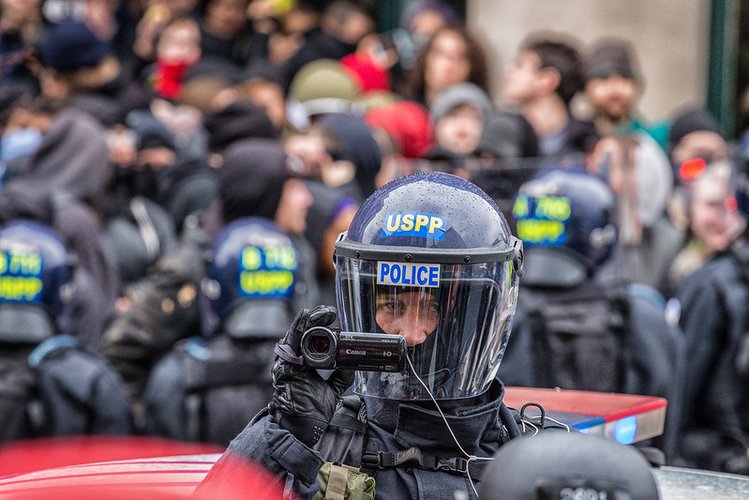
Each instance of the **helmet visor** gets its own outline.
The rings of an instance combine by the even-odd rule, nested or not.
[[[336,260],[338,301],[341,326],[345,331],[386,333],[404,336],[408,345],[408,361],[401,373],[357,372],[354,388],[359,394],[396,400],[418,400],[431,398],[451,399],[477,396],[487,389],[497,373],[509,336],[516,303],[518,278],[513,261],[489,262],[466,264],[409,263],[365,260],[339,255]]]

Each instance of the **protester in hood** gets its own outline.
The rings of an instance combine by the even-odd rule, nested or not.
[[[119,286],[116,272],[102,249],[99,235],[101,220],[97,212],[105,185],[112,174],[104,131],[95,119],[76,109],[67,109],[51,117],[50,125],[43,132],[42,141],[35,153],[23,159],[14,178],[3,184],[0,194],[0,220],[6,221],[21,217],[37,220],[57,228],[69,249],[76,254],[80,270],[76,275],[76,289],[86,296],[72,302],[71,307],[77,308],[73,316],[77,331],[84,344],[97,349],[102,329],[113,312],[114,302]]]

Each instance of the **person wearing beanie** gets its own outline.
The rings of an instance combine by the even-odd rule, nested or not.
[[[82,21],[68,21],[47,27],[42,34],[37,50],[42,69],[39,76],[42,93],[48,98],[66,101],[79,94],[92,92],[115,97],[121,89],[122,85],[121,67],[108,42],[101,39]]]
[[[688,109],[678,114],[672,122],[668,137],[668,150],[673,164],[677,167],[689,159],[700,158],[708,163],[728,159],[729,152],[727,143],[720,131],[717,123],[713,117],[704,109],[698,107]]]
[[[444,150],[448,157],[452,153],[459,156],[467,156],[473,153],[478,145],[486,123],[494,112],[494,107],[487,94],[476,85],[471,83],[462,83],[450,87],[436,96],[430,107],[431,114],[435,132],[435,146],[426,156],[435,158],[435,150]]]
[[[642,92],[644,81],[638,66],[634,50],[630,43],[624,40],[611,38],[601,40],[594,44],[585,61],[585,94],[593,112],[593,118],[600,135],[625,135],[637,132],[647,133],[665,150],[667,146],[669,124],[665,121],[649,124],[640,118],[637,108],[637,103]]]
[[[575,41],[563,39],[559,35],[547,33],[535,33],[524,41],[515,60],[509,67],[504,75],[503,100],[509,105],[518,107],[525,119],[531,124],[538,139],[538,144],[541,155],[558,157],[573,154],[588,153],[599,137],[593,122],[578,119],[571,114],[571,100],[583,89],[583,71],[582,60]]]

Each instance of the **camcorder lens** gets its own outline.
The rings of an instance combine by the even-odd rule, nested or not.
[[[330,338],[316,335],[311,338],[309,342],[309,352],[316,354],[324,354],[328,352],[331,346]]]

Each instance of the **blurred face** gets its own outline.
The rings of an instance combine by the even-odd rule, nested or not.
[[[319,178],[321,171],[321,165],[330,159],[325,151],[325,144],[323,138],[317,133],[311,132],[306,134],[295,134],[290,136],[285,140],[284,147],[287,154],[298,159],[303,163],[306,175],[315,178]]]
[[[455,84],[467,81],[471,68],[467,45],[460,35],[452,31],[440,32],[434,40],[426,59],[425,72],[425,82],[429,93],[435,95],[446,88]]]
[[[306,228],[306,219],[308,210],[314,200],[311,194],[303,182],[298,179],[288,179],[284,185],[278,208],[276,212],[275,221],[280,228],[285,231],[292,234],[302,234]]]
[[[159,60],[170,63],[176,63],[193,64],[197,62],[201,56],[200,39],[200,33],[197,25],[191,22],[186,22],[167,27],[159,40],[156,50],[156,55]]]
[[[31,18],[39,10],[40,0],[0,0],[0,12],[2,15],[4,22],[8,24],[8,28],[18,23],[19,23]]]
[[[224,38],[229,38],[233,37],[244,27],[247,22],[246,9],[246,4],[244,0],[214,0],[208,5],[205,21],[205,25],[209,32],[217,36]]]
[[[337,38],[351,44],[356,44],[365,36],[373,31],[374,25],[370,17],[357,13],[356,14],[350,15],[345,24],[341,27],[337,34]]]
[[[408,345],[413,346],[423,343],[437,328],[439,320],[439,305],[433,294],[424,290],[400,293],[385,293],[377,296],[375,320],[382,331],[388,334],[395,334],[403,336],[406,340]]]
[[[109,131],[107,137],[107,142],[109,150],[110,160],[117,167],[125,168],[130,166],[135,163],[137,156],[136,139],[135,134],[132,130],[122,127],[118,127]]]
[[[639,89],[637,83],[632,80],[615,75],[605,78],[593,79],[586,84],[585,91],[587,98],[597,114],[601,115],[613,122],[620,122],[629,118],[633,112]]]
[[[413,18],[413,19],[409,27],[412,36],[419,40],[426,40],[439,30],[446,26],[446,22],[444,17],[439,12],[431,10],[425,10]]]
[[[275,126],[279,128],[283,126],[286,118],[286,109],[283,91],[279,86],[272,83],[262,83],[258,82],[252,84],[246,89],[245,94],[253,103],[264,108],[268,116]]]
[[[470,154],[475,150],[479,143],[483,131],[484,125],[483,117],[480,111],[473,106],[469,105],[461,105],[442,117],[437,123],[435,129],[436,139],[438,144],[452,151],[463,154]]]
[[[529,51],[522,51],[508,68],[504,76],[502,91],[502,96],[504,100],[513,103],[522,104],[529,101],[536,96],[535,87],[539,77],[540,69],[540,59],[536,53]]]
[[[723,180],[714,178],[699,178],[692,187],[692,202],[690,208],[690,227],[696,239],[703,243],[706,247],[713,251],[721,251],[727,248],[737,234],[737,228],[741,227],[742,218],[736,211],[727,209],[727,201],[729,197],[728,186]]]

